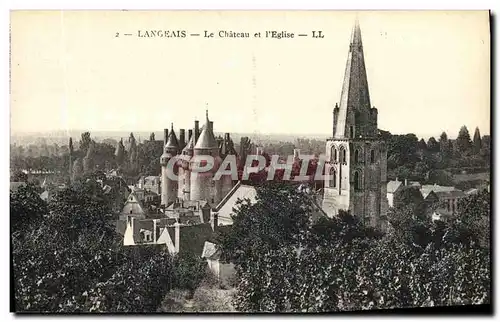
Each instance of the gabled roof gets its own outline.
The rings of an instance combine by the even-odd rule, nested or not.
[[[214,233],[210,224],[208,223],[202,223],[204,224],[188,225],[180,225],[180,239],[179,252],[187,252],[195,254],[200,254],[202,253],[205,242],[211,238]]]
[[[232,220],[231,216],[233,212],[233,209],[239,199],[240,200],[249,199],[252,204],[256,202],[257,198],[257,192],[255,187],[241,184],[239,181],[231,190],[221,201],[216,207],[214,211],[218,213],[219,223],[231,224]]]
[[[211,259],[219,259],[221,253],[216,244],[212,243],[213,242],[206,241],[204,244],[204,245],[201,256],[202,258]]]
[[[393,193],[401,187],[402,183],[401,181],[389,181],[387,184],[387,193]]]
[[[447,197],[454,198],[459,198],[465,196],[464,192],[451,186],[429,185],[422,185],[421,190],[422,195],[425,199],[432,191],[439,198],[443,198]]]

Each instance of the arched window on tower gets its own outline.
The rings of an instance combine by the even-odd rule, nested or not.
[[[340,155],[341,161],[342,163],[346,163],[346,151],[344,147],[341,147],[340,150]]]
[[[337,175],[336,170],[333,168],[331,168],[330,171],[330,187],[334,187],[334,188],[336,187]]]
[[[360,190],[360,177],[358,172],[356,172],[358,171],[354,172],[354,189],[356,190]]]
[[[338,157],[337,154],[337,149],[334,145],[334,147],[332,147],[332,161],[337,162]]]
[[[370,157],[370,162],[373,163],[375,162],[375,151],[373,150],[371,150]]]
[[[356,149],[354,153],[354,162],[357,163],[359,162],[359,150]]]
[[[352,126],[350,126],[350,138],[354,138],[354,127]]]

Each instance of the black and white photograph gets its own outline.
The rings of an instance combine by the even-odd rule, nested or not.
[[[216,313],[244,314],[263,313],[395,314],[492,313],[491,144],[491,13],[487,10],[476,11],[192,10],[14,10],[10,14],[10,311],[17,314]]]

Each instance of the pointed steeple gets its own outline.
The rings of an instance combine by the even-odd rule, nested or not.
[[[338,114],[335,120],[334,129],[334,138],[351,138],[363,136],[364,137],[375,135],[374,132],[370,101],[367,77],[364,58],[361,31],[358,19],[356,18],[352,31],[342,90]]]
[[[208,110],[206,110],[206,121],[202,131],[198,139],[194,148],[195,149],[211,149],[218,148],[217,142],[214,135],[213,130],[210,126],[210,121],[208,115]]]
[[[174,150],[178,150],[179,146],[179,144],[175,133],[173,127],[173,123],[171,123],[171,129],[169,132],[169,134],[167,142],[165,146],[165,150],[169,149]]]

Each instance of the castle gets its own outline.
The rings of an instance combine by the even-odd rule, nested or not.
[[[387,149],[385,143],[379,136],[378,123],[378,110],[371,106],[359,23],[356,19],[352,32],[340,100],[333,110],[333,122],[332,137],[326,140],[326,157],[324,186],[322,196],[322,209],[330,217],[338,215],[339,210],[348,211],[362,220],[364,224],[382,229],[386,227],[388,205],[387,196]],[[235,183],[229,175],[222,176],[218,181],[213,179],[223,159],[229,154],[236,155],[232,141],[227,132],[223,138],[216,138],[213,131],[213,123],[208,119],[208,110],[205,123],[200,132],[199,122],[195,121],[194,131],[190,130],[187,145],[184,141],[185,130],[180,130],[181,138],[179,143],[172,126],[171,131],[165,130],[164,152],[160,160],[162,166],[161,181],[161,204],[166,207],[178,200],[187,201],[205,201],[214,208],[233,187]],[[193,161],[181,160],[172,168],[167,166],[176,155],[195,156],[210,156],[214,158],[214,164],[208,172],[193,172]],[[179,179],[174,181],[167,172],[172,170]]]
[[[376,108],[371,106],[366,73],[360,27],[356,19],[352,32],[340,101],[340,107],[337,103],[333,111],[333,136],[326,141],[326,152],[325,177],[322,208],[330,216],[336,216],[340,209],[350,211],[352,215],[359,217],[367,225],[385,229],[388,205],[387,200],[387,149],[384,141],[379,138],[377,125],[378,113]]]
[[[217,180],[213,179],[223,159],[228,155],[236,155],[233,142],[230,137],[229,133],[225,133],[224,138],[216,138],[213,131],[213,122],[209,120],[207,110],[205,123],[201,129],[199,127],[199,121],[195,121],[194,130],[189,130],[187,144],[185,142],[185,130],[180,129],[180,143],[177,137],[172,126],[170,132],[166,128],[164,131],[164,152],[160,159],[161,169],[161,205],[168,206],[178,200],[187,201],[206,201],[212,206],[218,204],[222,199],[232,188],[234,184],[231,175],[223,175]],[[191,158],[198,156],[212,156],[215,164],[206,172],[198,172],[192,170],[197,166],[193,162],[197,162]],[[175,157],[180,155],[188,157],[174,162],[173,168],[168,166],[169,162]],[[170,170],[179,179],[175,181],[169,173]]]

